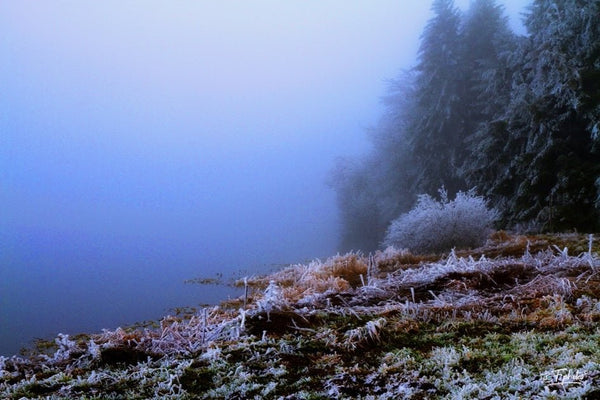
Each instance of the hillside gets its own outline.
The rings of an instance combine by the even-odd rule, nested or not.
[[[507,399],[600,398],[600,371],[600,263],[598,242],[594,238],[575,234],[535,236],[515,236],[499,231],[481,248],[442,255],[420,256],[392,249],[369,256],[353,253],[303,265],[294,265],[264,277],[251,278],[236,283],[246,287],[247,295],[219,306],[164,318],[155,326],[138,327],[72,337],[61,335],[46,348],[41,347],[26,356],[0,357],[0,397],[10,399],[30,398],[135,399],[155,398],[300,399],[358,398],[457,399]]]

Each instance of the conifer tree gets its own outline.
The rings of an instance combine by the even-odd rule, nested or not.
[[[529,36],[519,51],[523,56],[519,71],[513,77],[511,99],[507,109],[506,128],[512,144],[511,152],[518,151],[511,164],[512,194],[507,194],[505,200],[505,222],[512,224],[534,222],[539,229],[546,230],[576,229],[594,231],[600,227],[598,209],[594,203],[599,195],[595,184],[600,176],[600,159],[596,146],[598,139],[600,72],[600,2],[577,0],[534,0],[525,21]]]
[[[336,190],[336,197],[340,220],[340,238],[339,251],[346,251],[355,250],[370,251],[376,249],[387,226],[387,221],[381,221],[381,212],[378,206],[378,201],[373,179],[371,173],[373,168],[368,164],[349,159],[339,159],[332,173],[329,184]]]
[[[434,0],[432,7],[434,17],[428,22],[422,35],[418,58],[415,96],[413,100],[415,115],[408,130],[409,147],[416,163],[418,174],[412,192],[434,194],[443,184],[451,195],[464,188],[465,184],[458,171],[462,159],[464,132],[464,110],[461,105],[461,58],[459,31],[461,18],[459,10],[455,6],[453,0]]]
[[[373,146],[369,154],[358,160],[340,159],[330,177],[330,184],[335,190],[341,222],[340,251],[358,250],[367,251],[376,250],[383,239],[390,221],[411,208],[414,203],[416,196],[408,189],[414,179],[414,168],[406,143],[406,127],[412,113],[411,108],[414,86],[414,76],[410,71],[406,71],[397,79],[390,82],[388,93],[383,100],[385,112],[379,122],[370,132],[370,138]]]
[[[465,142],[468,152],[462,165],[461,172],[469,187],[476,187],[479,193],[484,195],[496,205],[500,205],[504,197],[510,193],[510,165],[519,147],[512,140],[506,128],[506,112],[510,100],[513,75],[521,66],[521,57],[517,55],[518,43],[522,38],[516,36],[509,27],[503,8],[493,0],[477,0],[472,2],[464,20],[461,37],[462,41],[463,60],[466,65],[466,85],[463,99],[465,106],[467,138]]]
[[[497,111],[497,106],[507,99],[510,87],[502,75],[503,62],[502,57],[512,50],[511,44],[515,42],[514,35],[508,26],[508,21],[502,6],[498,5],[495,0],[474,0],[464,17],[460,32],[461,64],[462,75],[461,99],[463,108],[462,112],[465,117],[464,128],[468,135],[472,134],[480,123],[488,120]]]

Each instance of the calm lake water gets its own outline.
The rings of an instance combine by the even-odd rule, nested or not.
[[[16,354],[22,347],[30,345],[33,338],[53,338],[58,333],[98,332],[105,328],[110,329],[152,319],[156,320],[167,314],[175,307],[204,305],[239,295],[241,291],[225,286],[186,284],[184,280],[197,277],[215,277],[218,272],[231,276],[269,270],[267,265],[244,265],[249,271],[242,271],[241,263],[227,264],[234,259],[224,254],[220,259],[203,253],[200,245],[195,253],[191,247],[184,248],[173,243],[131,242],[95,237],[76,237],[48,232],[31,231],[0,235],[0,355]]]
[[[83,172],[79,171],[81,182],[66,170],[51,176],[24,178],[16,172],[8,181],[8,190],[0,190],[0,335],[0,354],[13,354],[36,337],[50,339],[58,333],[93,332],[162,317],[173,308],[218,302],[238,293],[230,287],[184,284],[185,280],[201,277],[257,275],[272,270],[274,266],[330,256],[335,253],[337,226],[333,193],[323,183],[325,166],[315,164],[301,170],[303,176],[298,176],[292,162],[287,172],[282,172],[275,160],[243,163],[212,166],[203,170],[183,169],[180,174],[165,168],[137,165],[135,173],[112,173],[84,184]],[[308,190],[307,182],[320,182]],[[273,177],[268,171],[278,171]]]

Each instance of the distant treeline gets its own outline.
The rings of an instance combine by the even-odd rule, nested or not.
[[[391,221],[413,206],[419,193],[434,195],[443,184],[451,197],[458,191],[474,188],[500,211],[499,227],[543,231],[599,231],[600,222],[600,0],[533,0],[522,17],[528,34],[518,35],[510,29],[503,7],[494,0],[474,0],[467,12],[462,13],[451,0],[434,0],[432,7],[434,15],[428,22],[421,37],[417,65],[393,81],[384,100],[386,111],[376,127],[370,132],[373,148],[364,158],[339,160],[332,174],[331,183],[336,191],[342,226],[341,250],[358,249],[367,251],[378,248]]]

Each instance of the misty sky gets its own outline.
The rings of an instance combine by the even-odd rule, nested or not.
[[[396,77],[401,69],[414,65],[420,34],[429,16],[429,1],[415,0],[339,1],[22,1],[0,0],[0,243],[0,276],[4,307],[8,296],[37,280],[46,285],[62,273],[64,283],[47,289],[85,297],[67,280],[87,269],[95,280],[99,269],[116,279],[156,273],[175,281],[224,270],[246,269],[267,263],[290,262],[331,255],[336,249],[337,233],[334,195],[324,183],[336,157],[360,154],[368,144],[365,129],[376,123],[388,79]],[[507,1],[507,10],[514,16],[527,1]],[[469,1],[456,2],[463,8]]]

